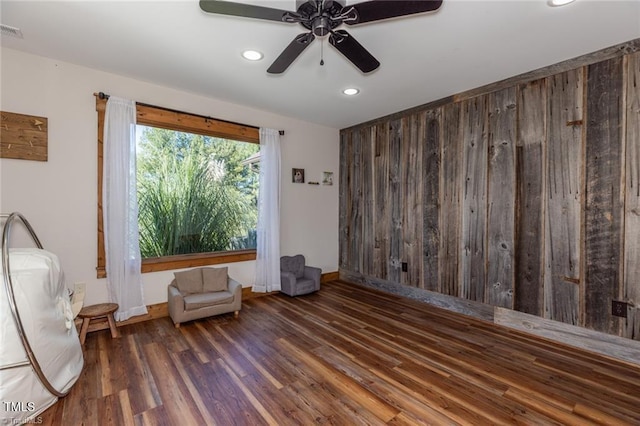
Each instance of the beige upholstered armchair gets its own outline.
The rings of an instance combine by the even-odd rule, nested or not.
[[[175,278],[168,287],[168,304],[170,316],[177,329],[183,321],[184,322],[220,314],[234,312],[236,319],[241,309],[242,285],[228,276],[227,267],[223,268],[198,268],[174,273]]]

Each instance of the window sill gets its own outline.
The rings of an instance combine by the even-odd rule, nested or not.
[[[256,249],[220,253],[190,254],[185,255],[169,256],[158,258],[148,258],[142,260],[141,273],[155,272],[205,266],[225,263],[229,263],[256,260]],[[97,278],[106,278],[106,270],[103,268],[97,268]]]

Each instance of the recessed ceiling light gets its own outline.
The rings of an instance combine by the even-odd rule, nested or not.
[[[353,96],[358,94],[359,93],[359,89],[353,88],[348,88],[343,90],[343,94],[350,96]]]
[[[242,56],[246,59],[252,61],[257,61],[262,59],[263,58],[263,54],[261,52],[253,50],[247,50],[243,52],[242,51]]]
[[[550,6],[562,6],[571,3],[576,0],[549,0],[549,2],[548,2]]]

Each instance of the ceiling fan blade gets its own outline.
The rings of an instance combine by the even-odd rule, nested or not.
[[[272,8],[218,0],[200,0],[200,7],[204,12],[243,17],[283,22],[283,17],[288,14],[296,14],[293,12]]]
[[[316,37],[310,32],[308,33],[304,33],[297,36],[293,40],[272,64],[268,69],[267,72],[271,74],[279,74],[284,72],[291,64],[305,49]]]
[[[329,41],[331,45],[332,45],[349,60],[364,73],[370,72],[378,68],[380,64],[365,48],[348,33],[344,30],[338,30],[330,34]]]
[[[392,18],[437,10],[442,5],[442,0],[415,0],[411,1],[397,0],[376,0],[359,3],[344,7],[342,11],[343,13],[355,10],[357,16],[344,20],[344,24],[352,25]]]

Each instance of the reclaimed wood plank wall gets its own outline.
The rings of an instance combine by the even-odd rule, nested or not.
[[[340,195],[340,269],[348,276],[370,277],[515,310],[640,341],[640,39],[634,41],[559,64],[502,82],[356,126],[341,131]],[[615,300],[627,303],[627,318],[612,316],[611,303]]]
[[[634,300],[636,309],[628,309],[627,319],[622,332],[623,336],[640,336],[640,238],[639,234],[640,226],[640,54],[625,57],[626,64],[626,119],[625,192],[625,210],[624,214],[625,232],[623,237],[624,245],[624,280],[622,288],[624,292],[622,296],[623,300]]]
[[[546,213],[549,219],[545,221],[545,280],[544,289],[546,317],[551,319],[574,324],[578,324],[580,283],[581,277],[580,273],[581,211],[581,197],[584,192],[581,185],[583,160],[582,143],[584,126],[583,121],[583,105],[584,69],[577,69],[553,76],[546,79],[548,96],[548,127],[547,160]]]
[[[546,108],[547,100],[545,79],[540,79],[519,86],[517,106],[518,116],[518,129],[516,145],[516,207],[515,216],[516,225],[515,259],[515,309],[528,314],[540,315],[544,308],[544,287],[543,280],[544,258],[544,243],[542,230],[544,221],[543,199],[544,189],[544,150],[546,138]]]

